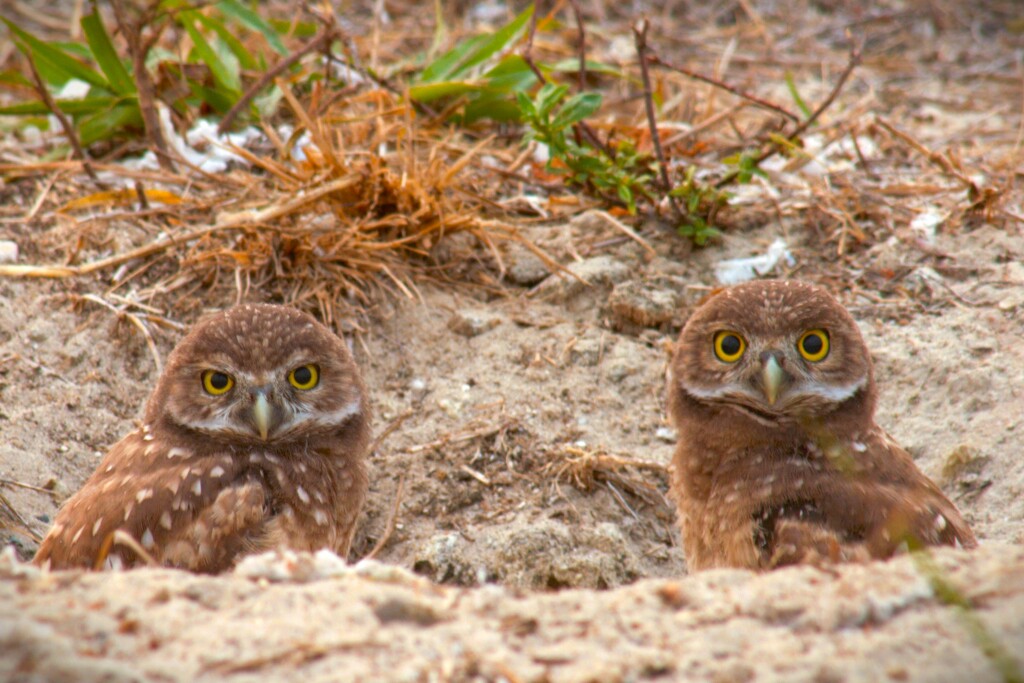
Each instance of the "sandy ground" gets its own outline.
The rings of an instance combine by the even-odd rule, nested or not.
[[[1024,242],[1021,223],[976,221],[953,232],[909,228],[907,215],[890,216],[888,238],[839,261],[816,225],[766,213],[733,227],[720,242],[699,251],[655,224],[641,227],[653,251],[627,239],[598,215],[526,230],[527,236],[592,283],[588,288],[552,275],[513,247],[506,254],[514,284],[507,297],[488,299],[477,292],[423,289],[423,302],[388,305],[352,346],[373,395],[377,434],[394,427],[371,455],[371,492],[351,559],[363,557],[382,537],[402,482],[396,527],[374,563],[346,570],[328,558],[264,558],[222,577],[201,577],[162,569],[121,574],[41,574],[8,554],[0,560],[0,680],[498,680],[565,681],[662,679],[730,681],[1003,681],[975,638],[975,624],[1024,664],[1024,351]],[[939,551],[940,572],[972,603],[968,616],[944,603],[910,558],[828,571],[795,568],[763,576],[729,570],[688,575],[667,493],[666,467],[675,437],[664,416],[664,369],[680,325],[715,279],[714,268],[723,259],[761,254],[777,237],[785,240],[795,260],[774,273],[834,284],[838,270],[852,273],[857,286],[836,292],[855,316],[874,357],[880,393],[878,420],[960,507],[982,542],[978,552]],[[144,340],[104,308],[69,304],[67,293],[92,291],[102,283],[0,280],[0,473],[4,495],[38,535],[44,533],[61,500],[83,483],[106,448],[134,426],[157,372]],[[900,108],[898,73],[878,87],[872,106],[900,117],[923,139],[941,144],[965,119],[954,99],[969,77],[943,81],[956,53],[906,67],[935,97],[916,109]],[[18,241],[25,262],[58,262],[68,227],[3,225],[0,237]],[[968,125],[1014,130],[1021,122],[1013,107]],[[808,203],[781,173],[772,177],[785,202]],[[628,315],[667,307],[670,313],[648,327],[631,323]],[[4,533],[22,559],[36,549],[28,534]],[[948,42],[996,54],[1000,43],[975,44],[966,30]],[[182,322],[230,301],[198,298]],[[181,332],[160,329],[156,347],[164,358]],[[6,201],[28,208],[33,197],[11,184]],[[580,258],[580,244],[610,244]],[[928,198],[905,200],[923,213]],[[883,78],[867,64],[864,80]]]

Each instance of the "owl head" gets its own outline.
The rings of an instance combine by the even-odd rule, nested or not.
[[[242,445],[276,445],[319,437],[337,436],[340,430],[367,433],[369,409],[358,370],[343,340],[305,313],[287,307],[271,305],[242,305],[202,318],[171,353],[164,371],[146,407],[146,422],[155,426],[184,431],[222,443]]]
[[[874,387],[871,359],[857,327],[849,313],[823,288],[796,281],[755,281],[722,290],[709,298],[685,323],[670,370],[670,395],[674,403],[683,399],[705,405],[731,408],[759,422],[774,422],[822,416],[851,401],[862,405],[862,412],[873,413]]]

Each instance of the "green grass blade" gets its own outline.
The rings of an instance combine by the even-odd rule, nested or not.
[[[214,6],[226,16],[238,22],[244,26],[263,35],[273,50],[286,57],[289,53],[283,43],[277,30],[256,13],[237,0],[223,0]]]
[[[83,17],[80,22],[93,56],[109,82],[111,88],[117,95],[129,95],[136,92],[135,84],[119,57],[115,48],[98,14],[94,12]]]
[[[82,99],[59,100],[55,102],[62,112],[72,115],[87,115],[108,109],[121,99],[120,98],[108,97],[90,97]],[[39,100],[34,100],[0,107],[0,115],[12,115],[21,116],[47,114],[52,113],[45,103]]]
[[[512,44],[521,36],[534,11],[534,7],[532,3],[518,16],[514,20],[491,35],[460,65],[460,70],[465,71],[483,62]]]
[[[237,59],[243,68],[251,70],[259,69],[257,61],[236,36],[221,22],[212,18],[200,14],[196,17],[205,27],[215,32]]]
[[[135,128],[141,131],[144,127],[138,106],[118,105],[112,108],[82,119],[78,125],[78,131],[81,144],[87,146],[97,141],[111,138],[123,132],[124,128]]]
[[[426,103],[442,98],[462,95],[467,93],[481,91],[483,86],[471,82],[457,81],[446,81],[437,83],[428,83],[411,86],[409,90],[409,97],[419,102]]]
[[[27,53],[37,62],[45,62],[57,73],[65,75],[69,78],[76,78],[105,90],[112,91],[111,86],[101,74],[71,57],[61,50],[36,38],[23,30],[5,18],[0,18],[18,39]]]
[[[800,95],[795,84],[792,73],[787,72],[785,76],[785,81],[790,94],[795,103],[803,114],[805,118],[809,118],[813,114],[810,108]]]
[[[458,70],[459,64],[473,51],[480,45],[487,40],[488,36],[480,35],[468,39],[443,55],[426,67],[420,75],[420,81],[426,83],[447,80],[451,79]]]
[[[209,68],[218,87],[236,96],[241,93],[241,83],[237,73],[232,72],[227,65],[223,62],[214,49],[193,23],[194,13],[189,12],[180,15],[179,20],[191,38],[196,52],[201,60]]]
[[[492,34],[475,36],[461,43],[426,67],[422,73],[420,80],[426,82],[441,80],[451,80],[466,74],[469,70],[485,61],[512,44],[520,37],[533,14],[534,8],[532,4],[511,22]]]

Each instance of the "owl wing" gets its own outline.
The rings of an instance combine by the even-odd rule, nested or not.
[[[163,444],[144,428],[130,434],[114,445],[82,488],[64,504],[36,556],[35,563],[55,569],[76,567],[129,566],[145,561],[130,545],[119,541],[118,531],[125,533],[159,564],[198,571],[215,572],[230,567],[237,553],[260,545],[267,508],[264,483],[258,470],[246,468],[247,463],[228,454],[200,455],[187,449]]]
[[[837,456],[832,456],[834,466],[809,479],[809,484],[759,507],[754,520],[754,544],[758,549],[763,566],[773,567],[795,564],[814,564],[887,558],[903,548],[940,545],[974,547],[977,543],[973,533],[955,506],[932,481],[917,468],[910,455],[878,427],[869,433],[840,446]]]
[[[936,484],[918,469],[909,453],[895,442],[883,429],[875,427],[865,444],[871,457],[866,460],[875,468],[867,471],[877,482],[888,513],[883,523],[868,531],[866,541],[874,557],[886,557],[905,544],[911,547],[947,545],[971,548],[977,545],[975,536],[957,508]]]

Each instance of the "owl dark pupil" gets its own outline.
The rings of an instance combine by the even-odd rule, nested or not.
[[[294,378],[297,383],[303,385],[309,383],[312,379],[312,374],[308,367],[302,367],[294,370]]]
[[[737,337],[733,335],[728,335],[722,339],[721,344],[722,352],[726,355],[731,356],[736,354],[740,351],[741,343]]]
[[[803,342],[803,347],[806,352],[811,355],[814,355],[820,352],[823,348],[823,343],[821,337],[816,334],[815,335],[811,335],[805,338]]]
[[[224,373],[216,372],[210,375],[209,382],[212,387],[217,390],[225,389],[228,385],[230,379]]]

